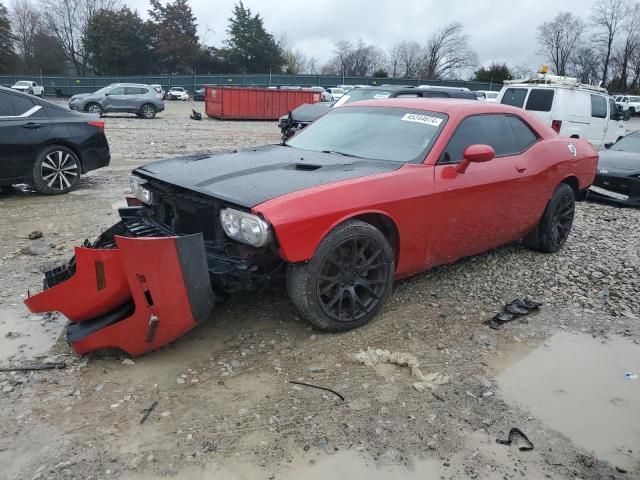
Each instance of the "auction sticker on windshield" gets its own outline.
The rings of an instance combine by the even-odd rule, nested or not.
[[[421,123],[429,125],[439,127],[443,120],[444,119],[427,115],[411,113],[407,113],[400,119],[403,121],[407,121]]]

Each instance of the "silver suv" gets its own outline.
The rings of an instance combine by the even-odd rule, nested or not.
[[[91,94],[80,94],[72,96],[69,100],[69,106],[71,110],[83,111],[100,115],[113,112],[133,113],[148,120],[154,118],[157,112],[163,111],[165,107],[161,94],[151,86],[142,84],[116,83],[103,88]]]

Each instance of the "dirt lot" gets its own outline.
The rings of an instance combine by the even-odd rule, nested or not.
[[[21,303],[28,291],[40,291],[42,271],[69,258],[73,246],[115,223],[131,168],[167,156],[278,142],[276,122],[194,122],[187,118],[193,103],[172,103],[156,120],[108,116],[105,122],[113,156],[112,166],[87,175],[77,190],[63,197],[42,197],[21,189],[0,194],[0,365],[37,361],[66,361],[67,369],[26,373],[0,373],[0,464],[3,478],[14,479],[290,479],[350,478],[385,479],[640,478],[640,378],[624,379],[625,372],[640,373],[640,211],[580,202],[570,241],[559,254],[542,256],[511,245],[437,269],[398,284],[385,312],[364,328],[344,334],[326,334],[312,330],[297,314],[279,285],[255,295],[236,298],[218,308],[206,323],[172,345],[132,361],[113,354],[79,358],[65,345],[63,331],[65,319],[58,315],[30,315]],[[417,391],[408,368],[387,364],[365,365],[356,361],[355,354],[370,347],[414,354],[424,374],[438,373],[446,382],[433,390]],[[526,296],[545,302],[540,311],[495,331],[482,324],[511,299]],[[531,452],[496,443],[496,439],[506,439],[512,426],[523,430],[535,446]],[[345,401],[328,392],[289,384],[290,379],[333,388]],[[45,240],[28,240],[31,231],[42,230]],[[157,401],[145,423],[140,424],[143,412]]]

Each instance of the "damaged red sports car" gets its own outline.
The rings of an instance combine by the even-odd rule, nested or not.
[[[118,348],[136,356],[172,341],[208,317],[217,302],[233,292],[255,289],[281,275],[286,275],[288,295],[304,317],[317,327],[336,332],[361,326],[377,314],[389,296],[394,280],[514,241],[541,252],[555,252],[563,246],[572,228],[575,196],[593,182],[598,154],[587,141],[560,137],[537,118],[520,109],[482,102],[407,98],[368,101],[346,105],[328,114],[284,144],[228,153],[184,157],[157,162],[136,169],[130,183],[135,200],[120,211],[121,221],[92,242],[78,248],[69,264],[46,273],[44,291],[25,301],[33,312],[58,310],[69,318],[68,339],[79,354],[102,348]]]

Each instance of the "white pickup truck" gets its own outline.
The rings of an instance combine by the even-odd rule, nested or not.
[[[11,88],[22,92],[27,93],[41,97],[44,95],[44,87],[39,85],[34,81],[28,81],[22,80],[24,81],[19,81],[14,84]]]

